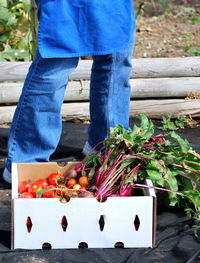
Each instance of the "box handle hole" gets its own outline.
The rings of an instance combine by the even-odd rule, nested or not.
[[[32,229],[32,225],[33,226],[31,218],[28,216],[26,222],[27,231],[30,233]]]
[[[51,244],[47,242],[45,243],[43,243],[42,248],[44,250],[51,250],[52,248]]]
[[[117,248],[124,248],[124,243],[122,242],[116,242],[114,247]]]
[[[105,224],[104,215],[101,215],[99,221],[100,230],[103,231]]]
[[[86,242],[82,242],[80,243],[79,243],[78,247],[81,248],[88,248],[88,244]]]
[[[138,231],[140,226],[140,220],[138,215],[136,215],[134,221],[134,226],[136,231]]]
[[[67,230],[68,224],[66,216],[63,216],[61,221],[61,225],[64,232]]]

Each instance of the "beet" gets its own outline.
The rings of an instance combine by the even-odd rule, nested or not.
[[[71,178],[76,178],[77,177],[77,173],[75,169],[71,169],[67,172],[66,177],[70,179]]]

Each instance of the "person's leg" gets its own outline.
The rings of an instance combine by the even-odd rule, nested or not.
[[[90,115],[91,123],[89,127],[88,134],[88,140],[85,145],[83,151],[86,154],[93,147],[98,143],[106,138],[108,135],[110,127],[113,127],[119,124],[123,125],[127,130],[129,127],[129,116],[130,94],[130,85],[129,81],[130,75],[132,68],[131,61],[133,49],[133,44],[130,44],[125,48],[113,54],[97,56],[93,56],[93,63],[91,75],[90,96]]]
[[[38,52],[37,57],[32,63],[25,81],[23,89],[12,122],[8,143],[8,155],[5,170],[3,176],[6,181],[11,171],[11,162],[43,162],[48,161],[51,154],[55,151],[61,135],[62,129],[61,107],[63,102],[64,96],[69,74],[75,69],[78,63],[78,58],[57,58],[43,59]]]

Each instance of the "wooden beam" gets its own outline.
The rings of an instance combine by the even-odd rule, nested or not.
[[[155,78],[178,77],[200,77],[200,57],[185,57],[183,58],[141,58],[132,60],[133,68],[132,75],[131,73],[131,78]],[[0,62],[0,81],[23,81],[28,71],[29,65],[30,67],[30,62]],[[85,79],[90,79],[90,73],[92,64],[92,60],[80,60],[79,64],[76,70],[71,74],[70,79],[76,80]]]
[[[144,79],[140,79],[130,80],[131,84],[131,99],[144,98],[184,98],[193,95],[200,99],[200,77],[191,77],[189,78],[162,78]],[[69,81],[67,89],[65,93],[64,101],[89,101],[89,88],[90,82],[87,80],[83,81]],[[22,83],[0,83],[0,104],[6,103],[17,103],[22,89]]]
[[[200,99],[187,100],[183,99],[165,99],[161,100],[134,100],[130,102],[130,117],[133,117],[140,113],[144,114],[150,118],[155,119],[160,119],[168,113],[182,115],[189,115],[192,117],[200,117]],[[62,113],[63,121],[69,121],[77,119],[84,120],[89,119],[89,102],[83,102],[79,103],[64,103],[62,107]],[[5,106],[0,108],[0,124],[7,123],[11,123],[12,119],[16,106]]]

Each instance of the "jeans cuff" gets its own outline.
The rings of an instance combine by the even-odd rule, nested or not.
[[[88,153],[92,150],[92,148],[89,144],[87,140],[83,148],[82,152],[85,156],[89,154]],[[99,152],[96,150],[91,151],[94,153],[95,153]]]
[[[6,168],[5,167],[3,174],[3,176],[2,176],[5,182],[9,183],[10,185],[11,183],[11,172]]]

